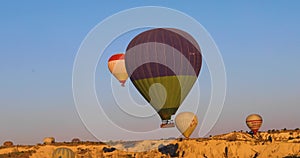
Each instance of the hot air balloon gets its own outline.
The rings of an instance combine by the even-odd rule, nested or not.
[[[52,158],[75,158],[75,154],[71,149],[62,147],[63,148],[59,148],[55,149],[52,155]]]
[[[54,144],[55,142],[55,138],[53,137],[46,137],[43,139],[43,143],[47,145]]]
[[[246,119],[246,123],[247,125],[253,133],[254,134],[256,134],[261,126],[263,121],[261,116],[257,114],[253,114],[249,115]]]
[[[132,39],[126,49],[125,60],[126,69],[131,81],[140,93],[150,104],[157,112],[162,121],[161,128],[174,127],[174,124],[170,117],[174,115],[196,81],[200,71],[202,63],[202,58],[199,46],[192,36],[185,32],[174,28],[156,28],[141,33]]]
[[[183,112],[178,114],[177,115],[175,119],[175,123],[177,128],[182,134],[184,136],[188,139],[196,127],[198,123],[198,120],[195,114],[191,112]]]
[[[108,61],[108,67],[110,71],[121,84],[124,88],[126,80],[128,79],[128,75],[126,71],[124,59],[124,54],[115,54],[110,57]]]
[[[8,147],[13,146],[13,142],[11,141],[5,141],[3,144],[3,146]]]
[[[73,143],[80,143],[81,142],[79,138],[74,138],[70,141]]]

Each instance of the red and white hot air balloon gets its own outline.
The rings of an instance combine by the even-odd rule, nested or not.
[[[128,75],[126,70],[124,56],[126,55],[121,53],[119,54],[115,54],[110,57],[108,61],[108,67],[110,71],[121,84],[124,88],[126,80],[128,79]]]
[[[256,134],[261,126],[263,121],[261,116],[257,114],[253,114],[249,115],[246,119],[246,123],[247,125],[251,130],[254,134]]]

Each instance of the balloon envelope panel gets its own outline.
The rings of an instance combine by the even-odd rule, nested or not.
[[[183,100],[181,98],[185,98],[193,85],[193,84],[196,80],[198,78],[194,76],[165,76],[161,77],[156,77],[144,79],[136,80],[132,81],[135,86],[140,88],[138,89],[139,91],[144,97],[153,107],[158,113],[162,120],[167,120],[171,119],[171,115],[174,115],[181,104]],[[154,86],[155,83],[161,84],[164,89],[165,90],[163,90],[157,86]],[[184,87],[178,86],[179,82],[183,83],[185,85]]]

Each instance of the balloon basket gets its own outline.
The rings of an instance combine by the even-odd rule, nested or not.
[[[173,120],[163,120],[161,126],[160,124],[160,128],[170,128],[175,127],[175,124]]]
[[[125,87],[125,84],[126,80],[122,80],[118,81],[120,82],[122,87]]]

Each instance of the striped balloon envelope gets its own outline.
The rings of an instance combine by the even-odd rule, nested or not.
[[[184,31],[172,28],[156,28],[141,33],[132,39],[126,49],[125,59],[126,69],[131,81],[140,93],[151,105],[157,112],[162,121],[161,128],[169,127],[173,127],[175,126],[171,118],[176,112],[179,107],[188,94],[198,77],[202,63],[202,58],[199,46],[192,36],[185,32]]]
[[[125,67],[124,56],[125,55],[121,53],[119,54],[115,54],[110,57],[108,61],[108,67],[110,71],[121,84],[124,88],[126,80],[128,79],[128,75]]]
[[[253,114],[249,115],[246,119],[246,123],[247,125],[254,134],[256,134],[261,126],[263,121],[261,116],[257,114]]]
[[[177,114],[177,115],[175,119],[175,123],[177,128],[182,134],[184,136],[187,138],[191,137],[190,136],[193,132],[197,126],[198,122],[198,120],[195,114],[191,112],[184,112]]]
[[[75,154],[71,149],[62,147],[63,148],[59,148],[55,149],[52,155],[52,158],[75,158]]]

